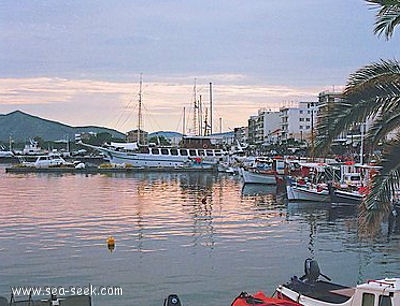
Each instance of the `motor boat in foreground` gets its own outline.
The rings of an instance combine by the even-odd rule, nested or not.
[[[259,292],[253,295],[249,295],[248,293],[244,292],[243,292],[232,302],[231,306],[256,306],[254,305],[261,306],[300,306],[302,305],[295,302],[283,299],[275,298],[271,297],[267,297],[263,292]]]
[[[239,296],[237,296],[231,304],[231,306],[253,306],[257,305],[258,306],[300,306],[302,305],[292,301],[270,297],[267,297],[263,292],[259,292],[253,295],[251,295],[243,291]],[[164,301],[163,306],[181,306],[183,305],[179,298],[176,294],[170,294]]]
[[[315,260],[309,258],[305,260],[304,266],[305,274],[301,277],[293,276],[289,282],[278,287],[272,297],[267,297],[264,293],[260,292],[253,295],[243,292],[233,300],[230,306],[331,306],[400,306],[400,278],[387,278],[379,280],[370,280],[353,288],[333,283],[329,277],[321,273],[318,264]],[[165,299],[163,306],[181,306],[183,305],[176,294],[172,294]],[[320,277],[326,278],[322,281]]]
[[[291,278],[289,283],[279,286],[276,290],[277,298],[290,300],[304,306],[396,306],[400,305],[400,278],[387,278],[379,280],[370,280],[353,288],[336,284],[331,282],[330,278],[321,273],[316,261],[311,259],[306,259],[305,264],[305,275],[299,278],[295,276]],[[321,276],[327,280],[319,280]]]

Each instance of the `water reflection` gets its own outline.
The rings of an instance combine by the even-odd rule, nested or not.
[[[346,208],[335,208],[322,203],[290,203],[286,205],[284,193],[273,186],[243,186],[238,177],[200,173],[136,173],[105,175],[65,175],[61,176],[41,175],[0,175],[0,193],[2,197],[0,204],[0,272],[0,294],[8,294],[10,285],[24,283],[39,285],[79,285],[74,282],[120,285],[124,288],[124,295],[116,300],[96,299],[96,305],[138,305],[160,305],[162,298],[173,292],[182,293],[191,306],[202,305],[206,296],[210,305],[228,305],[240,291],[265,290],[270,293],[278,283],[286,281],[299,268],[301,274],[303,260],[309,256],[317,258],[325,273],[338,281],[352,285],[359,279],[390,276],[394,273],[400,274],[399,259],[399,240],[394,234],[389,242],[379,237],[374,241],[362,241],[357,233],[356,214]],[[105,238],[115,236],[117,246],[112,254],[105,247]],[[343,266],[338,269],[338,261]]]
[[[244,184],[241,191],[243,197],[244,196],[251,196],[268,195],[275,196],[277,187],[273,185],[252,184]]]

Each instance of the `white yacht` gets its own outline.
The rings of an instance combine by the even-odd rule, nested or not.
[[[217,166],[219,162],[226,154],[224,150],[213,146],[209,137],[198,137],[198,142],[203,144],[188,147],[184,146],[180,147],[154,146],[140,146],[136,144],[118,144],[112,143],[109,145],[100,147],[87,144],[80,142],[81,145],[100,151],[110,163],[117,164],[123,164],[139,168],[153,168],[157,167],[162,168],[178,168],[185,167],[191,163],[197,165],[202,164],[213,165]]]

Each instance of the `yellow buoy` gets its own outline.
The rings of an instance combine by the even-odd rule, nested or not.
[[[107,245],[108,249],[112,252],[114,250],[115,246],[115,241],[114,237],[111,236],[107,238]]]

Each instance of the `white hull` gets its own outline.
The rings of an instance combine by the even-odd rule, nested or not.
[[[355,306],[378,305],[388,305],[395,306],[400,305],[400,278],[387,278],[380,280],[370,280],[365,283],[356,286],[356,288],[351,288],[333,284],[331,286],[327,283],[331,290],[327,291],[315,289],[317,283],[306,285],[314,289],[307,289],[307,293],[302,293],[289,287],[286,285],[280,285],[276,290],[278,298],[288,299],[301,305],[306,306]],[[367,300],[366,296],[374,298]],[[323,287],[327,288],[325,284]],[[339,289],[334,289],[336,287]]]
[[[84,145],[101,151],[112,164],[122,164],[129,165],[133,167],[144,168],[183,168],[197,162],[200,169],[202,164],[204,167],[217,166],[218,160],[223,156],[223,152],[219,150],[217,152],[213,150],[179,149],[164,148],[160,150],[158,154],[147,153],[120,151],[108,148],[91,146],[91,145],[84,144]],[[206,151],[207,156],[200,155],[198,151]],[[186,155],[181,155],[182,151],[186,153]]]
[[[261,184],[275,185],[276,183],[276,179],[274,174],[267,174],[257,173],[242,169],[242,175],[244,182],[244,183]]]
[[[285,297],[290,300],[294,301],[304,306],[356,306],[354,305],[353,304],[353,298],[351,298],[347,301],[343,303],[339,304],[331,303],[326,302],[317,300],[313,298],[303,295],[286,287],[282,286],[281,286],[277,288],[278,295],[281,295]],[[362,306],[360,305],[355,305],[358,306]]]
[[[287,196],[288,200],[291,201],[303,201],[324,202],[330,202],[330,197],[329,192],[328,190],[324,190],[318,191],[317,189],[297,186],[286,186]]]
[[[26,167],[41,168],[59,167],[64,166],[72,167],[75,166],[73,163],[66,162],[63,158],[51,155],[47,155],[45,156],[39,156],[35,162],[22,162],[22,165]]]
[[[333,199],[335,202],[344,203],[356,204],[355,205],[362,203],[363,195],[358,192],[354,191],[355,192],[336,189],[337,190],[333,190]]]
[[[0,158],[7,158],[12,157],[14,156],[13,152],[9,151],[0,151]]]

